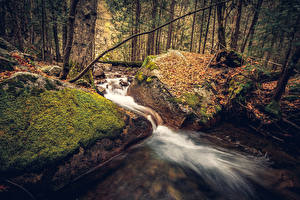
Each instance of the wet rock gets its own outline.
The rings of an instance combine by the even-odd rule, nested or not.
[[[133,96],[135,101],[142,105],[148,106],[158,112],[164,121],[164,122],[173,127],[177,128],[181,126],[186,117],[184,112],[180,108],[176,102],[170,101],[172,99],[172,95],[168,91],[164,84],[160,82],[157,78],[153,78],[152,82],[148,83],[144,82],[140,83],[135,80],[130,86],[128,90],[128,95]]]
[[[125,81],[122,79],[121,79],[119,83],[121,86],[125,87],[129,85],[129,83]]]
[[[106,89],[105,88],[101,86],[97,86],[97,89],[99,93],[103,96],[105,93],[106,95]]]
[[[107,82],[107,80],[105,79],[98,79],[93,82],[97,85],[98,84],[103,84]]]

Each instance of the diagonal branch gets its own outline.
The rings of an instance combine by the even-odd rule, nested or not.
[[[144,32],[133,35],[124,40],[111,48],[107,50],[102,53],[97,57],[89,64],[74,78],[68,81],[71,83],[75,82],[76,81],[82,77],[99,59],[109,52],[112,51],[120,46],[125,43],[134,38],[142,35],[149,34],[166,26],[176,21],[185,17],[201,11],[206,10],[212,7],[214,7],[220,4],[228,2],[233,0],[225,0],[211,5],[203,8],[198,9],[181,16],[174,19],[156,28],[149,31]]]

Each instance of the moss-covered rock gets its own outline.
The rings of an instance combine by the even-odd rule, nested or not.
[[[26,73],[16,75],[10,79],[0,83],[0,164],[0,171],[19,171],[36,169],[40,169],[49,164],[60,160],[77,151],[81,147],[85,148],[99,139],[104,138],[113,138],[118,136],[125,125],[123,116],[114,103],[96,94],[88,93],[78,89],[64,88],[54,80],[43,78],[37,75]]]
[[[210,59],[209,56],[199,56],[192,53],[182,52],[173,50],[165,54],[154,56],[148,56],[145,60],[142,66],[137,73],[134,83],[130,85],[128,92],[140,103],[146,106],[150,107],[159,112],[165,122],[170,126],[178,128],[188,127],[194,129],[199,130],[212,127],[220,118],[222,112],[228,112],[235,101],[241,101],[252,88],[254,82],[248,75],[254,70],[244,70],[235,66],[230,68],[225,67],[221,68],[208,68],[203,60],[208,58],[207,63]],[[190,64],[197,61],[198,63]]]

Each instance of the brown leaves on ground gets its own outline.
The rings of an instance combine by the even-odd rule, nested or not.
[[[162,75],[161,81],[169,86],[169,90],[175,97],[179,97],[183,94],[193,92],[194,87],[203,83],[203,77],[207,74],[206,67],[213,55],[209,54],[205,54],[203,55],[194,53],[184,52],[174,51],[170,51],[167,55],[160,58],[156,63],[159,67],[160,71]]]

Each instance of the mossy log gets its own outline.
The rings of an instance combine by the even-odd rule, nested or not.
[[[112,66],[118,66],[131,67],[138,68],[142,66],[143,62],[141,61],[98,61],[99,63],[112,64]]]

